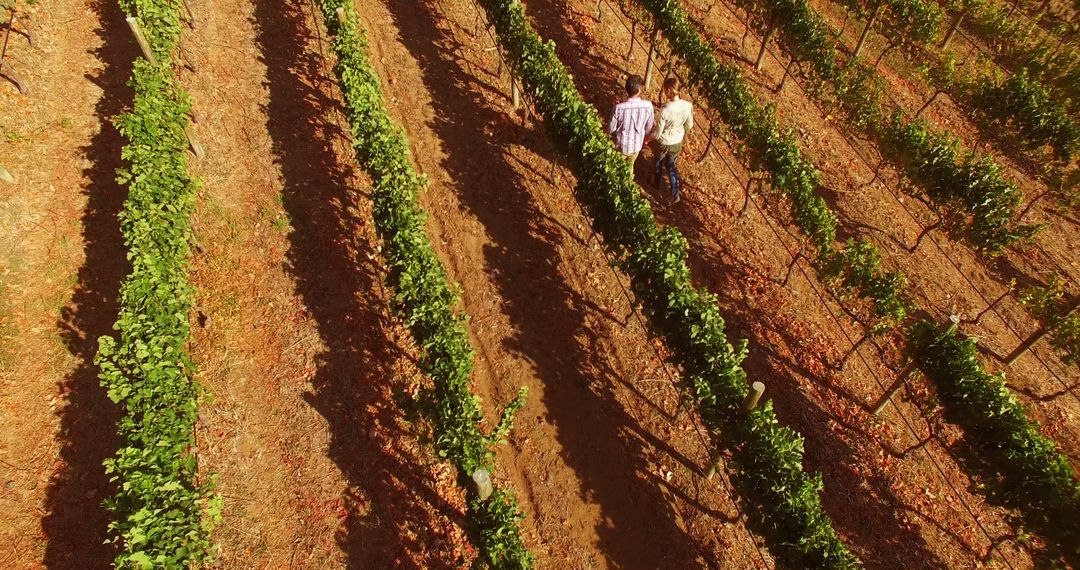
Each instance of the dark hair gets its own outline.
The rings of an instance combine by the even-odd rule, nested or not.
[[[679,80],[675,77],[668,77],[663,84],[663,90],[670,90],[678,93],[679,85]]]
[[[640,93],[644,84],[644,79],[638,75],[632,75],[627,78],[625,85],[626,91],[628,96],[633,96]]]

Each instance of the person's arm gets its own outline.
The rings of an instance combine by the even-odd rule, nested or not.
[[[609,135],[614,135],[618,130],[619,124],[619,120],[620,114],[617,105],[613,110],[611,116],[608,129]]]
[[[643,145],[647,145],[650,141],[654,139],[654,131],[655,125],[654,110],[650,107],[650,111],[647,117],[647,121],[644,127],[645,136],[643,141]]]
[[[659,115],[659,120],[655,122],[655,126],[651,136],[652,139],[658,139],[660,135],[664,130],[667,126],[668,120],[665,115],[662,108]]]

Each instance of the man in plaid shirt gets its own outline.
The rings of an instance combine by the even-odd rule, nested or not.
[[[609,132],[614,138],[617,148],[629,160],[632,169],[637,157],[646,141],[646,136],[651,136],[654,126],[654,108],[651,102],[639,98],[645,81],[639,75],[631,75],[627,80],[625,85],[628,98],[624,101],[617,104],[614,108],[608,128]]]

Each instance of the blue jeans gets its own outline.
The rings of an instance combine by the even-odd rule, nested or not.
[[[658,185],[662,182],[663,172],[666,166],[672,196],[678,198],[680,195],[680,178],[676,164],[678,152],[671,152],[666,148],[662,146],[658,148],[657,155],[655,162],[655,170],[654,183]]]

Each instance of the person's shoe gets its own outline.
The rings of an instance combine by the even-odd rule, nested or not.
[[[674,198],[674,202],[672,203],[679,203],[681,200],[681,196],[679,195],[675,195]]]

